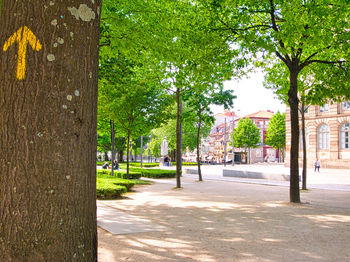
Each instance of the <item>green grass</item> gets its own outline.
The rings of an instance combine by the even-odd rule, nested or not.
[[[97,172],[96,191],[98,199],[115,199],[122,198],[122,195],[132,190],[135,185],[149,185],[153,182],[137,179],[130,180],[119,178],[115,176],[110,176],[111,170],[104,169],[100,170],[100,168]],[[125,175],[125,171],[120,171],[119,173],[124,173]],[[137,174],[141,175],[140,173]]]
[[[121,198],[123,194],[131,190],[132,188],[136,183],[133,181],[122,179],[112,176],[109,174],[102,171],[108,171],[106,170],[100,170],[103,172],[97,172],[96,190],[97,198],[100,199],[110,199]]]

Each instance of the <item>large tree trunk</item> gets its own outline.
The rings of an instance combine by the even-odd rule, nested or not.
[[[290,88],[288,94],[288,102],[290,106],[291,130],[291,139],[290,162],[290,201],[296,203],[300,203],[299,177],[299,127],[298,106],[299,102],[297,94],[298,94],[297,89],[297,81],[298,73],[296,69],[292,68],[290,70]]]
[[[182,172],[181,163],[181,137],[181,99],[180,88],[177,88],[176,91],[177,112],[176,134],[176,186],[177,188],[181,188],[181,176]]]
[[[305,121],[305,102],[303,98],[302,104],[302,108],[301,112],[302,116],[302,131],[303,155],[303,164],[302,181],[302,189],[305,190],[307,189],[307,155],[306,146]]]
[[[0,68],[0,193],[0,261],[97,261],[96,196],[96,154],[97,132],[96,128],[97,102],[99,24],[101,5],[101,1],[53,1],[52,5],[47,2],[30,0],[24,1],[2,0],[2,7],[0,40],[1,45]]]
[[[199,111],[198,116],[199,120],[198,120],[197,137],[197,159],[198,171],[199,181],[203,181],[201,171],[200,154],[200,134],[202,118],[201,115],[201,111]]]

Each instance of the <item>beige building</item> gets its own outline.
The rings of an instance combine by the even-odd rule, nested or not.
[[[344,101],[346,102],[331,104],[326,104],[322,106],[310,106],[305,114],[306,140],[308,167],[313,167],[317,157],[320,160],[321,168],[341,168],[350,169],[350,101]],[[285,163],[288,167],[290,163],[291,130],[290,123],[290,109],[287,107],[286,114],[286,156]],[[299,147],[300,165],[302,162],[302,143],[300,142]],[[300,129],[301,127],[301,115],[300,118]],[[300,131],[300,141],[302,136]]]
[[[208,140],[207,141],[207,151],[201,150],[206,153],[202,155],[202,159],[209,159],[217,163],[230,162],[233,158],[231,141],[233,125],[236,128],[241,117],[239,117],[233,112],[226,111],[223,113],[215,115],[216,123],[211,132]],[[264,144],[268,123],[274,114],[271,110],[266,111],[262,110],[243,117],[244,118],[249,117],[259,129],[261,140],[259,147],[250,150],[250,162],[255,163],[267,161],[274,162],[278,160],[278,151],[269,146]],[[234,147],[235,162],[245,163],[246,159],[243,148]],[[225,143],[226,145],[226,160],[225,157]],[[224,126],[226,121],[226,127]],[[226,136],[224,135],[226,130]]]

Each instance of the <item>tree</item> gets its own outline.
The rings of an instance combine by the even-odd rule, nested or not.
[[[286,143],[286,136],[285,117],[285,113],[281,114],[282,113],[278,112],[270,119],[269,124],[267,130],[265,141],[266,144],[271,146],[279,151],[279,156],[280,156],[285,154],[283,153]]]
[[[234,131],[234,136],[235,146],[237,147],[244,148],[245,153],[247,154],[247,149],[249,150],[248,155],[248,163],[250,163],[250,148],[255,148],[259,146],[260,142],[261,141],[259,128],[257,127],[256,126],[250,118],[246,118],[246,119],[241,118],[238,123],[237,127]]]
[[[322,105],[328,97],[324,96],[320,97],[318,92],[314,91],[319,88],[319,82],[322,80],[318,80],[313,77],[314,73],[306,68],[299,74],[298,85],[298,97],[300,101],[299,112],[301,116],[301,139],[303,147],[302,176],[302,189],[305,190],[307,189],[307,152],[306,145],[305,122],[305,114],[309,107],[311,103],[313,104]],[[284,64],[280,62],[272,65],[272,67],[266,68],[267,73],[265,76],[265,87],[273,89],[278,98],[288,105],[288,92],[289,88],[288,75],[288,68]],[[334,76],[323,78],[322,85],[328,86],[337,85],[337,81],[333,81]],[[313,66],[313,70],[315,70],[317,65],[314,65]],[[336,74],[338,72],[333,72],[331,75]],[[320,67],[322,65],[318,65]]]
[[[51,4],[31,0],[27,1],[16,1],[2,0],[1,30],[2,48],[0,75],[1,81],[0,95],[1,101],[0,114],[1,144],[0,159],[0,203],[1,207],[0,218],[0,261],[97,261],[96,195],[96,124],[99,26],[101,1],[75,1],[67,3],[59,0]]]
[[[298,159],[299,155],[299,126],[298,109],[299,105],[298,92],[298,78],[300,73],[307,68],[314,72],[314,77],[320,80],[326,78],[324,72],[331,72],[335,74],[336,85],[319,85],[317,89],[317,97],[322,99],[329,97],[336,99],[343,97],[349,97],[349,83],[344,76],[349,76],[349,47],[348,43],[349,35],[349,6],[346,1],[338,0],[334,1],[326,0],[319,1],[305,0],[284,1],[272,0],[257,1],[253,0],[201,0],[201,4],[209,10],[212,30],[221,32],[223,38],[233,42],[242,50],[242,54],[252,53],[256,56],[261,55],[265,61],[281,61],[288,69],[289,76],[288,103],[290,107],[291,125],[291,146],[290,169],[290,201],[300,203]],[[324,70],[318,70],[321,66]]]
[[[225,110],[233,106],[233,99],[237,97],[232,94],[233,90],[226,90],[225,92],[221,86],[218,91],[213,88],[208,92],[203,91],[206,87],[203,83],[199,83],[196,89],[191,90],[186,94],[185,99],[188,100],[188,104],[192,110],[188,111],[192,113],[193,122],[196,123],[197,129],[196,139],[197,157],[197,161],[198,173],[199,181],[203,181],[201,172],[200,153],[200,142],[203,135],[201,132],[202,128],[207,126],[211,127],[214,122],[213,112],[209,109],[211,104],[224,105]],[[208,136],[211,128],[207,128],[208,132],[205,136]]]
[[[160,125],[166,118],[166,109],[171,102],[171,100],[168,94],[159,83],[156,72],[152,71],[149,63],[138,63],[128,60],[121,62],[127,64],[128,70],[121,70],[120,61],[125,58],[121,56],[117,58],[111,58],[101,64],[100,68],[102,81],[100,82],[99,99],[99,105],[103,114],[107,115],[115,121],[116,129],[121,135],[126,137],[127,151],[127,175],[129,174],[130,142],[132,138],[136,138],[142,135],[148,134],[152,128]],[[118,79],[112,71],[118,71]]]

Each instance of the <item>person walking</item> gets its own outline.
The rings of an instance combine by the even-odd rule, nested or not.
[[[319,158],[317,158],[314,165],[315,167],[315,173],[317,169],[318,173],[320,168],[320,163],[318,159]]]

